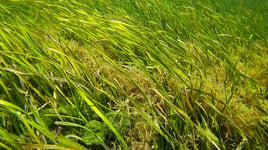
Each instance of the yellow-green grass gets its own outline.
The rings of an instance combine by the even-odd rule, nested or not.
[[[31,0],[1,0],[0,5],[0,121],[0,147],[6,149],[263,149],[267,148],[268,96],[268,48],[267,44],[268,30],[268,1],[221,0],[216,1],[210,0],[193,1],[179,0],[128,0],[124,1],[116,0],[45,0],[41,1]]]

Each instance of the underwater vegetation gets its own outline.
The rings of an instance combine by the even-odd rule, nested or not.
[[[268,1],[260,0],[121,0],[0,0],[0,145],[1,149],[107,149],[159,150],[178,149],[268,149],[268,7]]]

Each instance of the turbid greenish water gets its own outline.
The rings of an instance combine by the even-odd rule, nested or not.
[[[268,33],[268,1],[262,0],[123,0],[0,0],[0,148],[5,149],[130,149],[136,150],[167,149],[264,149],[268,148]]]

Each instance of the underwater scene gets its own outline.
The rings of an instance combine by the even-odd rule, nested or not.
[[[57,150],[188,150],[196,149],[205,150],[261,150],[268,149],[268,0],[263,0],[0,0],[0,149]]]

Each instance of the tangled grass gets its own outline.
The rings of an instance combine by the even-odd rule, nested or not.
[[[153,0],[94,0],[90,1],[84,0],[0,0],[0,123],[0,147],[4,149],[164,149],[267,149],[268,97],[268,5],[268,1],[214,0],[167,0],[163,1]]]

